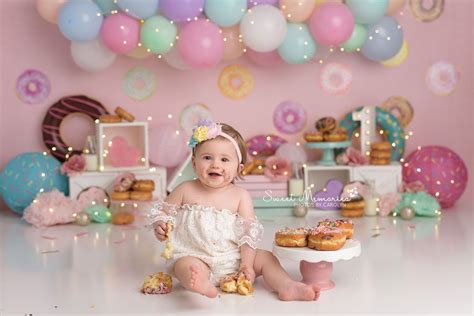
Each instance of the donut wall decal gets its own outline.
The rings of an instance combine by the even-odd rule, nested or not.
[[[385,110],[395,116],[398,120],[401,126],[404,128],[408,127],[409,124],[413,118],[414,114],[414,111],[409,101],[403,97],[399,96],[392,96],[386,100],[382,103],[381,108]]]
[[[273,121],[274,125],[279,132],[287,134],[294,134],[300,132],[304,128],[307,119],[307,115],[305,109],[299,104],[295,102],[291,101],[284,101],[277,106],[273,114]]]
[[[391,155],[391,161],[398,161],[403,155],[405,147],[405,134],[404,130],[395,116],[383,109],[376,107],[376,121],[378,125],[384,132],[384,134],[389,142],[392,144]],[[339,126],[345,128],[349,137],[353,134],[356,129],[360,127],[360,121],[354,121],[352,118],[352,112],[350,112],[340,121]],[[360,107],[355,110],[358,111],[362,110],[362,107]]]
[[[245,67],[240,65],[231,65],[223,68],[223,69],[218,79],[218,86],[222,95],[231,99],[236,100],[242,99],[251,93],[254,87],[254,80],[252,75],[249,70]]]
[[[444,7],[444,0],[433,0],[429,1],[425,0],[410,0],[409,3],[410,12],[415,19],[421,22],[430,22],[435,20],[439,18],[443,11]],[[429,4],[432,6],[429,7],[425,7]]]
[[[143,67],[134,67],[128,71],[123,80],[123,89],[127,95],[133,99],[138,100],[144,100],[151,96],[155,92],[156,86],[156,80],[155,76],[153,72],[147,68]]]
[[[181,127],[185,130],[188,135],[192,135],[192,131],[199,121],[207,119],[213,121],[212,114],[210,110],[206,105],[197,103],[186,106],[182,109],[180,116],[180,123]]]
[[[79,113],[85,114],[95,121],[102,115],[109,113],[101,103],[88,97],[81,95],[71,96],[62,98],[49,108],[43,120],[42,127],[42,135],[44,143],[54,157],[63,163],[70,156],[76,154],[81,154],[83,150],[77,150],[72,148],[66,144],[61,136],[60,126],[64,118],[70,114]]]
[[[30,69],[23,72],[18,78],[16,84],[16,89],[17,95],[20,100],[29,104],[37,104],[42,102],[46,100],[49,95],[51,90],[51,86],[50,82],[48,78],[45,74],[38,70]]]
[[[352,73],[348,67],[342,64],[338,63],[328,63],[321,71],[320,80],[320,84],[323,91],[329,94],[334,95],[341,95],[347,92],[351,85],[353,76],[352,77]]]
[[[431,91],[437,95],[444,96],[451,94],[455,90],[457,85],[460,78],[460,74],[453,64],[445,61],[439,61],[428,68],[426,75],[426,83],[428,87]]]

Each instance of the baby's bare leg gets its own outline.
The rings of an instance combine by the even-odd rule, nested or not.
[[[217,296],[217,290],[215,286],[211,283],[209,279],[210,271],[208,266],[204,262],[197,258],[189,256],[183,257],[177,260],[174,266],[174,271],[177,278],[186,289],[202,294],[208,297],[213,298]]]
[[[267,251],[258,249],[256,255],[254,265],[254,269],[257,276],[262,275],[267,285],[272,289],[277,292],[280,299],[285,301],[304,300],[317,300],[319,297],[319,288],[316,286],[308,285],[304,283],[292,280],[280,264],[277,258],[271,253]]]

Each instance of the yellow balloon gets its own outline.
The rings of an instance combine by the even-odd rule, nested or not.
[[[385,66],[393,67],[398,66],[404,62],[408,55],[408,44],[405,38],[402,45],[402,46],[399,52],[393,57],[387,60],[386,60],[379,62]]]
[[[152,55],[153,53],[147,51],[147,49],[142,45],[140,46],[138,46],[129,53],[126,55],[129,57],[137,59],[143,59],[148,57]]]

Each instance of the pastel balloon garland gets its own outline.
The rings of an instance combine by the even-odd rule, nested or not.
[[[225,0],[149,0],[145,1],[127,0],[96,0],[92,1],[70,0],[37,0],[37,12],[48,22],[57,23],[62,34],[71,41],[71,52],[77,65],[87,71],[100,71],[110,66],[118,53],[134,58],[134,52],[142,46],[146,52],[163,57],[176,48],[185,63],[193,68],[213,67],[222,61],[238,58],[245,51],[252,50],[259,53],[275,53],[284,61],[291,64],[311,62],[319,46],[338,47],[348,52],[361,52],[363,56],[373,61],[386,61],[398,55],[403,49],[403,30],[393,16],[401,9],[404,3],[393,6],[390,0],[348,0],[343,3],[330,1],[297,0]]]

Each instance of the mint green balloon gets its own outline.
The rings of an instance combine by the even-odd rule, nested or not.
[[[167,19],[161,15],[157,15],[146,19],[141,28],[140,33],[140,40],[144,47],[148,49],[152,52],[162,54],[167,53],[172,47],[176,39],[177,31],[176,26]]]
[[[120,9],[116,3],[115,4],[114,0],[94,0],[95,2],[99,7],[102,13],[102,14],[106,16],[112,14],[112,12],[117,11],[121,10]]]
[[[315,55],[317,46],[306,24],[302,23],[287,23],[287,32],[283,42],[278,48],[278,52],[282,59],[291,64],[299,64],[304,63],[310,60]]]
[[[348,52],[352,52],[356,50],[357,48],[361,48],[365,42],[367,38],[367,32],[364,26],[355,23],[354,28],[350,38],[339,47],[344,48],[344,51]]]
[[[384,16],[388,6],[388,0],[345,0],[345,5],[349,8],[353,15],[356,23],[365,24],[369,24],[373,23],[377,21]]]
[[[242,18],[247,11],[247,0],[206,0],[204,8],[204,12],[209,19],[217,25],[221,27],[229,27],[234,25],[238,23]]]

